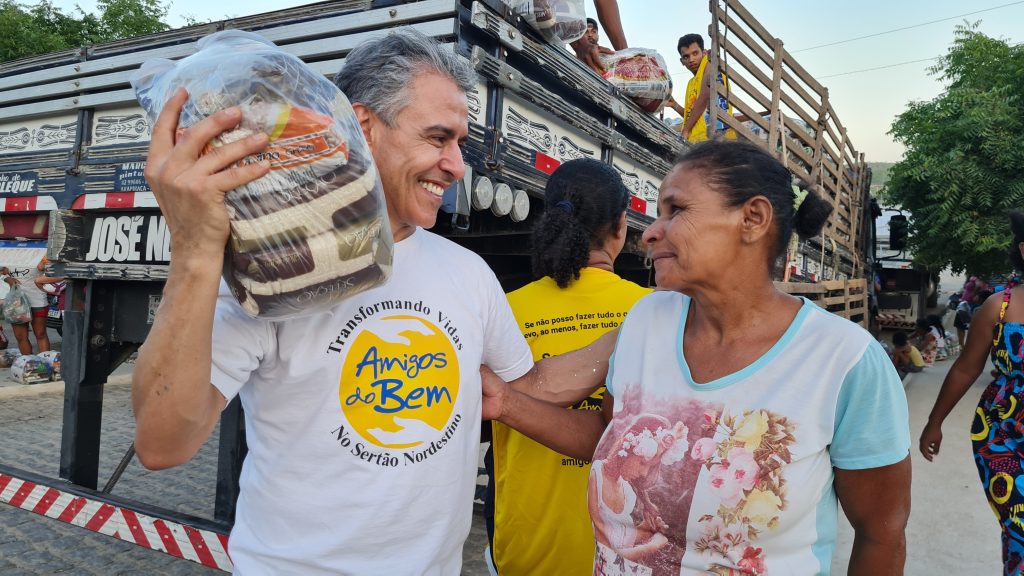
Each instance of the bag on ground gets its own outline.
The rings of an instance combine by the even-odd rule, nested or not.
[[[40,352],[37,356],[41,358],[48,366],[50,370],[50,376],[51,380],[61,380],[61,356],[60,351],[50,350],[48,351]]]
[[[138,100],[153,122],[176,89],[184,86],[190,95],[179,120],[180,131],[219,111],[236,105],[243,111],[240,125],[209,142],[206,152],[262,131],[271,140],[265,152],[243,159],[240,164],[270,160],[270,173],[225,195],[231,230],[225,261],[224,280],[243,309],[254,317],[277,319],[308,315],[328,309],[346,297],[381,284],[391,273],[393,241],[375,165],[354,112],[345,95],[321,74],[259,35],[232,29],[201,38],[198,52],[179,61],[147,60],[131,80]]]
[[[11,376],[15,381],[25,385],[51,381],[51,372],[50,368],[44,359],[36,355],[22,355],[16,359],[11,366]]]

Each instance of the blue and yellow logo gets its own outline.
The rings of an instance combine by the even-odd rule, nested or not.
[[[450,420],[459,391],[460,373],[456,354],[450,339],[440,328],[417,316],[403,315],[381,318],[372,329],[364,330],[352,341],[341,372],[339,394],[342,409],[352,428],[369,442],[381,448],[396,449],[415,447],[438,438]]]

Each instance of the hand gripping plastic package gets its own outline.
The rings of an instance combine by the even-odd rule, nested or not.
[[[602,57],[602,62],[606,69],[605,78],[645,111],[655,113],[661,108],[671,95],[672,83],[664,60],[659,53],[654,50],[642,48],[628,48]]]
[[[259,318],[280,319],[309,315],[330,308],[344,298],[383,283],[390,275],[394,244],[387,218],[385,201],[372,157],[349,101],[334,84],[264,38],[249,32],[229,30],[201,38],[196,53],[176,62],[161,59],[146,61],[131,79],[138,100],[153,122],[178,87],[185,87],[190,95],[179,118],[179,131],[185,130],[216,112],[237,105],[242,111],[241,123],[208,143],[206,152],[263,131],[270,138],[266,151],[243,159],[242,164],[270,160],[270,173],[227,193],[225,200],[230,220],[230,236],[225,255],[224,279],[245,312]]]
[[[586,33],[586,17],[584,0],[504,0],[505,3],[521,15],[547,41],[554,44],[567,44],[579,39]]]

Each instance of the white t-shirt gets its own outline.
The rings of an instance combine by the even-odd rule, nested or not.
[[[781,339],[759,359],[740,371],[708,383],[694,384],[682,350],[689,298],[675,292],[656,292],[636,303],[622,327],[606,386],[615,399],[615,413],[596,450],[590,483],[592,519],[596,502],[616,503],[619,495],[606,489],[620,479],[629,482],[640,496],[631,517],[638,533],[630,550],[615,550],[596,525],[599,548],[596,570],[598,574],[678,574],[733,573],[803,575],[828,574],[836,536],[837,501],[833,486],[833,468],[862,469],[892,465],[907,457],[910,444],[907,405],[902,385],[888,357],[875,340],[859,327],[806,301]],[[593,493],[600,486],[608,493]]]
[[[28,300],[31,308],[45,308],[48,306],[47,295],[36,284],[34,280],[42,274],[36,266],[29,266],[23,267],[15,266],[9,268],[10,272],[10,276],[18,280],[22,289]]]
[[[930,329],[930,333],[935,337],[937,344],[938,350],[943,351],[946,349],[946,342],[945,338],[939,331],[937,327],[933,326]]]
[[[241,490],[229,546],[236,574],[454,575],[460,572],[462,547],[470,529],[478,459],[481,406],[480,364],[485,364],[505,379],[518,378],[534,365],[496,276],[476,254],[419,228],[409,237],[395,244],[394,274],[385,285],[351,297],[324,315],[276,322],[254,320],[245,314],[222,284],[215,317],[212,383],[228,398],[241,394],[249,450],[240,478]]]

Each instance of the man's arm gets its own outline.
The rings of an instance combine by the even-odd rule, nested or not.
[[[613,47],[616,51],[626,49],[628,45],[624,35],[618,8],[617,0],[594,0],[595,5],[600,23],[607,35]]]
[[[845,470],[836,468],[834,486],[840,503],[855,532],[854,542],[848,568],[850,576],[882,576],[903,574],[906,552],[905,531],[910,512],[911,461],[909,456],[898,463],[883,467],[860,470]]]
[[[132,391],[133,408],[137,424],[135,447],[141,463],[149,469],[167,468],[188,461],[204,443],[215,426],[226,399],[210,382],[213,321],[225,245],[229,232],[224,193],[264,175],[269,170],[265,162],[238,167],[235,162],[266,147],[267,138],[262,134],[219,147],[203,156],[202,149],[214,137],[238,124],[241,112],[236,108],[219,112],[181,133],[177,133],[179,115],[188,95],[180,88],[168,101],[154,126],[145,173],[170,230],[173,256],[163,298],[151,330],[140,353],[133,376]]]
[[[609,360],[614,349],[618,333],[618,329],[606,333],[588,346],[575,351],[543,359],[535,364],[533,368],[521,377],[511,382],[512,388],[529,396],[561,406],[568,406],[587,397],[603,384],[607,373]]]
[[[677,112],[681,117],[685,118],[685,108],[678,103],[671,95],[666,103],[666,107],[670,108]]]

